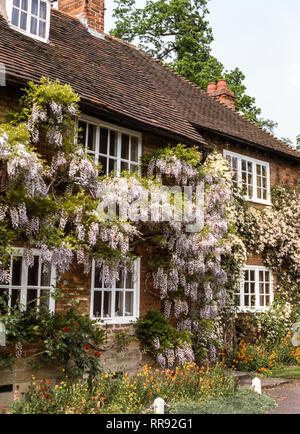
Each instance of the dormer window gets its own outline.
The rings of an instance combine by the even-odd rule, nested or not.
[[[39,40],[46,42],[48,41],[50,16],[50,0],[8,0],[8,11],[9,23],[16,29]]]

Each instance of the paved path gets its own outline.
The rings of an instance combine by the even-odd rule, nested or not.
[[[263,389],[263,393],[264,393],[277,401],[278,407],[272,410],[268,414],[300,414],[300,380],[294,380],[287,384],[283,384],[273,387],[274,388]]]

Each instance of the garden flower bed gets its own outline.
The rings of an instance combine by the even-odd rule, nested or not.
[[[14,414],[84,414],[119,413],[152,413],[151,406],[155,398],[162,397],[168,404],[187,401],[204,402],[210,399],[234,396],[236,390],[234,378],[223,366],[219,365],[213,368],[200,367],[193,363],[187,363],[183,367],[173,370],[157,370],[147,365],[143,366],[142,371],[130,378],[126,373],[103,373],[96,379],[89,381],[70,382],[67,378],[55,385],[45,379],[38,382],[34,379],[26,392],[21,395],[16,389],[14,405],[8,411]]]

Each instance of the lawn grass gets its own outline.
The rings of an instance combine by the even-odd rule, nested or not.
[[[276,401],[264,394],[257,394],[256,392],[249,390],[244,390],[240,389],[232,397],[223,397],[216,399],[210,399],[204,402],[187,401],[183,402],[172,403],[169,409],[169,413],[174,414],[264,414],[277,406]]]
[[[277,378],[296,379],[300,379],[300,366],[280,366],[278,367],[274,367],[272,370],[272,374],[267,375],[273,378]]]

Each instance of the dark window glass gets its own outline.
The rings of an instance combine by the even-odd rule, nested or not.
[[[95,145],[96,131],[96,127],[93,125],[89,124],[88,131],[88,150],[95,151]]]
[[[17,306],[20,302],[20,290],[18,289],[12,289],[11,294],[11,307]]]
[[[27,309],[29,309],[35,307],[37,303],[37,290],[35,289],[29,288],[27,291]]]
[[[131,161],[139,162],[138,161],[138,138],[134,136],[132,137],[131,138]]]
[[[41,286],[47,286],[49,287],[51,283],[51,266],[46,266],[48,267],[42,267],[41,278]]]
[[[80,121],[78,123],[78,128],[80,131],[78,133],[78,142],[83,144],[85,147],[86,139],[86,126],[87,128],[86,122]]]
[[[121,158],[127,159],[128,161],[129,157],[129,136],[125,134],[122,134],[121,149]]]
[[[100,155],[99,159],[99,163],[100,162],[102,166],[101,170],[101,174],[102,174],[106,175],[107,173],[107,158],[105,157],[101,157]]]
[[[101,315],[101,308],[102,296],[102,292],[100,291],[95,291],[94,294],[94,298],[93,315],[95,317],[100,317]]]
[[[115,131],[110,131],[110,155],[113,156],[117,156],[117,135]]]
[[[116,291],[115,296],[115,316],[123,316],[123,292],[119,291]]]
[[[104,293],[103,308],[103,317],[109,318],[110,316],[111,318],[111,299],[112,293],[110,292],[105,291]]]
[[[108,130],[105,128],[100,128],[100,153],[106,155],[108,152]]]
[[[15,257],[13,258],[12,271],[12,285],[15,286],[20,286],[21,284],[22,266],[22,257]]]
[[[32,267],[28,267],[28,285],[31,286],[37,286],[38,284],[38,280],[39,262],[39,258],[38,256],[34,256],[34,263]]]
[[[102,288],[102,274],[99,268],[97,267],[95,267],[94,280],[94,287],[97,288]]]
[[[40,293],[40,305],[48,310],[49,308],[50,297],[50,293],[49,290],[41,290]]]

